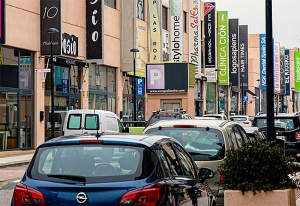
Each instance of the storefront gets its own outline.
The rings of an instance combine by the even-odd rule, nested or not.
[[[34,109],[33,78],[33,53],[26,51],[2,46],[0,49],[0,112],[0,150],[19,148],[32,148],[34,144],[34,123]]]
[[[83,61],[58,56],[54,58],[54,71],[55,75],[54,82],[54,108],[55,112],[54,116],[55,122],[55,136],[62,135],[63,122],[66,111],[74,109],[82,108],[81,99],[81,95],[85,97],[89,94],[82,90],[85,83],[85,76],[88,70],[89,64]],[[51,74],[52,73],[48,72],[45,77],[45,95],[44,99],[45,109],[45,139],[49,139],[51,136]],[[49,59],[45,59],[45,68],[48,68],[51,63]]]

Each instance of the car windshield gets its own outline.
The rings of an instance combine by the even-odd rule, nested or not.
[[[29,169],[30,178],[48,181],[59,182],[95,182],[127,181],[141,179],[147,177],[153,171],[154,163],[156,159],[154,154],[148,149],[137,147],[114,145],[99,145],[95,146],[89,145],[69,145],[65,146],[58,146],[46,148],[40,148],[31,167]],[[145,168],[143,162],[147,162],[147,166]]]
[[[194,160],[212,160],[221,159],[220,154],[224,146],[224,138],[222,132],[216,129],[199,128],[183,128],[165,127],[159,130],[156,128],[149,129],[144,133],[149,134],[164,135],[172,137],[179,141],[189,153],[190,153]]]
[[[247,121],[247,117],[231,117],[230,120],[233,121]]]
[[[295,129],[295,125],[293,119],[294,118],[275,118],[274,121],[274,126],[280,128],[282,128],[290,130]],[[267,127],[267,120],[264,118],[257,118],[256,120],[256,124],[255,126],[259,128],[262,128]]]

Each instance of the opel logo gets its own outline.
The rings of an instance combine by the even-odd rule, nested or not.
[[[83,192],[81,192],[77,194],[76,199],[79,204],[81,204],[85,203],[88,199],[87,195]]]

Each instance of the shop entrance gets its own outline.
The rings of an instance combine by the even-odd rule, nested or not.
[[[20,94],[20,106],[19,113],[20,117],[19,126],[19,140],[20,148],[31,148],[34,146],[33,137],[33,130],[32,130],[34,122],[33,113],[33,107],[34,109],[33,100],[33,95],[31,94]]]

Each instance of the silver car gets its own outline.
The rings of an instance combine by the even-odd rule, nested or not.
[[[227,120],[202,120],[170,120],[160,121],[146,128],[142,133],[164,135],[172,137],[178,140],[190,154],[199,168],[204,167],[208,167],[215,171],[217,170],[218,166],[222,163],[225,156],[225,151],[231,148],[238,148],[245,142],[250,140],[242,126],[235,122]],[[214,184],[220,180],[220,176],[215,174],[214,178],[207,181],[216,198],[217,205],[224,205],[224,191],[217,185]]]

